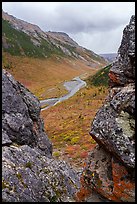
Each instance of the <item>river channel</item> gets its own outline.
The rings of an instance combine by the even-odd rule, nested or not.
[[[86,82],[82,80],[78,77],[73,78],[71,81],[65,82],[64,81],[64,85],[66,89],[68,92],[67,94],[61,97],[57,98],[50,98],[45,100],[41,100],[40,102],[41,106],[43,106],[48,105],[44,108],[40,110],[44,110],[50,108],[48,107],[54,106],[58,103],[68,99],[71,97],[78,91],[82,88],[86,86]]]

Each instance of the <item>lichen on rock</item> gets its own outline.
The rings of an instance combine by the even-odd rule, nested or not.
[[[103,105],[99,110],[96,115],[92,123],[91,128],[90,134],[94,140],[98,143],[97,147],[91,153],[87,161],[85,168],[83,172],[83,178],[85,182],[90,188],[106,198],[111,201],[120,202],[135,202],[135,176],[134,178],[135,170],[135,16],[132,16],[129,25],[127,25],[123,32],[123,36],[121,44],[119,48],[117,57],[115,62],[113,63],[109,73],[109,83],[110,87],[109,94],[106,99]],[[104,160],[102,158],[104,154]]]
[[[113,64],[110,70],[110,73],[116,74],[117,72],[120,83],[116,83],[110,76],[110,84],[111,90],[106,102],[96,115],[95,119],[94,119],[90,133],[93,138],[100,143],[103,144],[108,151],[115,155],[118,159],[122,161],[124,165],[130,168],[135,168],[135,129],[133,125],[130,125],[131,123],[134,124],[135,118],[135,78],[134,74],[135,68],[135,64],[131,62],[131,57],[134,63],[135,50],[134,44],[135,36],[135,19],[132,15],[129,25],[124,29],[122,42],[118,52],[117,60]],[[127,70],[131,73],[128,76]],[[132,84],[131,82],[130,78],[132,80]]]
[[[21,84],[14,79],[7,71],[3,70],[2,79],[2,149],[2,198],[3,202],[70,202],[74,201],[74,196],[80,186],[79,178],[77,174],[68,164],[63,161],[57,161],[52,158],[52,145],[46,134],[44,130],[44,125],[43,121],[40,117],[40,103],[36,97],[27,89]]]
[[[12,202],[44,202],[63,202],[73,200],[73,196],[75,193],[79,183],[76,172],[64,162],[59,162],[53,159],[40,154],[36,148],[32,148],[27,145],[23,145],[19,147],[15,147],[14,145],[9,146],[11,147],[4,146],[3,149],[3,190],[3,198],[5,201]]]

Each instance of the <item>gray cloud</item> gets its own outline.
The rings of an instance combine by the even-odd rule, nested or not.
[[[120,44],[121,37],[123,29],[129,22],[130,18],[135,12],[135,2],[3,2],[2,6],[4,10],[18,18],[25,20],[31,23],[39,25],[39,27],[45,31],[60,31],[65,32],[82,46],[84,46],[98,53],[116,52]]]
[[[102,32],[109,31],[118,27],[125,23],[127,23],[125,17],[126,16],[121,16],[117,10],[117,12],[110,12],[110,7],[111,6],[107,6],[107,2],[106,5],[97,3],[83,4],[83,3],[79,5],[72,6],[72,4],[68,6],[61,5],[60,7],[57,7],[57,13],[61,15],[57,15],[58,21],[62,23],[57,25],[57,28],[63,29],[71,33],[86,32],[98,32],[98,31]],[[111,9],[113,11],[112,8]]]

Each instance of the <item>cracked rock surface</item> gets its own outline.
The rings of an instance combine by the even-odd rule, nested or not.
[[[132,15],[129,25],[124,29],[123,34],[123,38],[118,53],[117,60],[113,64],[109,74],[110,80],[110,88],[111,86],[110,92],[105,104],[103,106],[97,113],[92,125],[90,133],[93,138],[99,143],[103,145],[109,152],[113,154],[121,161],[122,161],[125,166],[129,168],[135,168],[135,75],[134,77],[135,69],[135,26],[135,17]],[[111,78],[111,73],[115,74],[116,72],[118,75],[118,82]]]
[[[40,104],[37,98],[28,90],[21,84],[14,79],[7,71],[3,70],[2,77],[2,198],[3,202],[66,202],[66,201],[70,202],[74,201],[74,196],[80,185],[79,179],[77,174],[68,164],[63,161],[57,161],[52,158],[52,145],[46,134],[44,130],[44,125],[42,120],[40,117]]]
[[[117,57],[115,62],[113,62],[112,66],[109,73],[110,82],[110,87],[109,94],[106,99],[103,106],[99,110],[96,115],[91,126],[90,134],[94,140],[98,143],[96,147],[90,154],[87,160],[81,179],[85,188],[89,188],[98,193],[107,199],[112,202],[135,202],[135,16],[132,16],[129,23],[125,28],[123,32],[123,36],[121,44],[119,48]]]

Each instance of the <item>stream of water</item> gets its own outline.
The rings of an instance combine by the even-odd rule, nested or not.
[[[71,81],[69,81],[64,83],[64,85],[66,89],[68,92],[67,94],[61,97],[57,98],[50,98],[45,100],[41,100],[40,102],[41,106],[48,105],[44,108],[40,110],[44,110],[48,108],[57,104],[58,103],[68,99],[74,95],[74,94],[82,88],[86,86],[86,82],[82,80],[78,77],[73,78]]]

